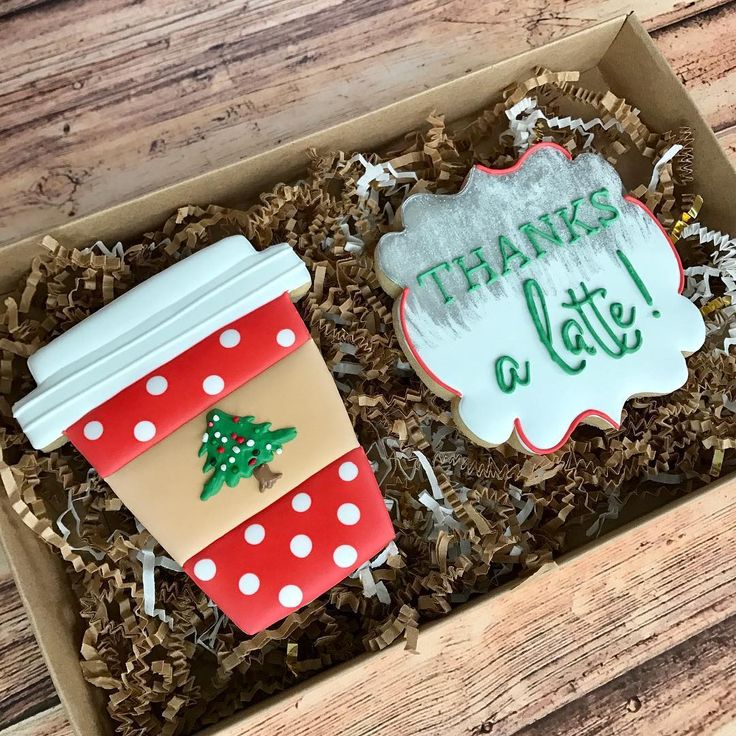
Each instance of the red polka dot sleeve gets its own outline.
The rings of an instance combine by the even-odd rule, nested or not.
[[[108,476],[213,404],[220,398],[236,389],[305,343],[311,337],[287,293],[231,323],[124,389],[107,401],[89,412],[64,432],[101,476]]]
[[[251,635],[261,631],[331,588],[380,551],[393,539],[394,531],[369,462],[362,449],[358,448],[336,460],[261,512],[245,521],[186,562],[184,569],[197,583],[242,630]]]

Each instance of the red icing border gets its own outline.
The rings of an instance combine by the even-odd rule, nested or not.
[[[539,448],[529,441],[521,425],[521,421],[518,417],[514,421],[514,427],[518,436],[527,448],[537,454],[549,454],[558,450],[568,441],[573,431],[586,419],[593,416],[599,417],[608,423],[615,429],[620,428],[620,423],[616,421],[607,414],[598,410],[585,410],[578,415],[571,423],[560,441],[550,448]]]
[[[203,340],[124,389],[107,401],[93,409],[67,429],[64,433],[97,471],[106,478],[227,395],[298,348],[311,338],[287,292],[279,297],[210,334]],[[229,348],[220,343],[220,338],[226,331],[237,331],[239,342]],[[102,426],[102,433],[96,440],[85,435],[85,426],[92,422]],[[162,384],[161,377],[166,381],[165,391],[151,393],[147,387],[148,380],[158,376],[159,390]],[[154,436],[136,434],[136,426],[147,421],[146,429],[154,428]],[[287,332],[289,340],[277,337],[282,330]],[[209,394],[205,388],[205,380],[212,377],[208,384]]]
[[[605,413],[594,409],[589,409],[582,412],[573,419],[560,441],[550,448],[538,448],[527,439],[519,418],[514,419],[514,427],[517,434],[525,446],[537,454],[549,454],[561,448],[569,439],[573,431],[589,417],[598,417],[609,423],[613,428],[618,429],[620,424]],[[532,154],[544,148],[554,149],[564,154],[569,161],[573,160],[572,154],[557,143],[551,142],[542,142],[532,146],[524,152],[513,166],[503,169],[494,169],[476,163],[475,168],[489,175],[498,176],[516,172]],[[405,303],[409,290],[407,286],[402,293],[399,311],[404,338],[415,359],[431,379],[444,388],[458,397],[463,396],[460,392],[444,383],[430,370],[419,355],[406,330],[405,313]],[[624,195],[625,200],[640,207],[654,222],[664,236],[670,247],[677,262],[680,275],[678,293],[682,293],[685,283],[685,275],[680,256],[674,244],[666,231],[650,209],[641,201],[630,195]]]
[[[502,169],[495,169],[479,164],[475,164],[474,168],[494,176],[498,176],[516,172],[532,154],[540,150],[547,148],[553,149],[565,155],[568,160],[573,161],[572,154],[566,149],[557,143],[551,142],[541,142],[530,147],[520,156],[516,163],[510,167]]]
[[[428,376],[442,388],[458,397],[462,396],[461,392],[453,388],[444,382],[432,372],[418,353],[409,336],[406,327],[405,303],[409,293],[409,289],[407,286],[401,294],[399,308],[399,314],[403,336],[410,350],[415,359]]]

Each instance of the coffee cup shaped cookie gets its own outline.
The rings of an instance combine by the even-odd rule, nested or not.
[[[258,253],[244,236],[232,236],[197,252],[128,291],[32,355],[28,363],[38,387],[14,405],[14,414],[35,448],[49,448],[68,438],[170,555],[238,626],[250,635],[264,629],[332,587],[383,548],[395,535],[382,495],[328,369],[292,302],[309,290],[310,273],[288,244],[274,245]]]

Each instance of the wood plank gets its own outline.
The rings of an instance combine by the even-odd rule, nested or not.
[[[443,734],[511,734],[694,636],[736,615],[736,558],[724,552],[736,545],[736,478],[670,507],[654,521],[622,530],[593,548],[571,556],[501,595],[465,607],[454,613],[454,627],[428,626],[421,632],[417,654],[408,654],[399,645],[351,663],[329,678],[319,678],[302,689],[284,694],[223,731],[226,736],[243,736],[248,733],[291,734],[297,718],[301,736],[333,733],[354,736],[382,733],[436,734],[440,717]],[[397,693],[412,693],[411,700],[397,697]]]
[[[736,733],[736,690],[732,686],[736,678],[736,654],[733,643],[736,633],[736,617],[732,617],[619,677],[595,691],[529,726],[518,731],[516,736],[591,736],[602,734],[609,736],[650,736],[657,733],[672,736],[710,736],[718,731]]]
[[[0,736],[75,736],[65,714],[62,706],[58,705],[5,729],[0,729]]]
[[[706,12],[652,34],[657,47],[669,62],[694,99],[703,115],[715,130],[720,130],[736,124],[736,66],[734,62],[736,55],[736,5],[730,4]]]
[[[243,7],[241,0],[216,0],[196,7],[182,0],[120,4],[97,0],[69,0],[63,3],[43,4],[0,22],[0,35],[7,62],[0,71],[0,126],[4,151],[0,159],[0,191],[4,205],[0,218],[0,242],[56,225],[71,216],[91,212],[367,111],[633,8],[651,29],[721,5],[723,0],[696,0],[684,4],[671,0],[569,0],[564,7],[525,0],[509,5],[503,0],[479,3],[468,0],[315,0],[256,0]]]
[[[9,575],[0,577],[0,729],[22,719],[28,715],[58,703],[58,699],[27,617],[12,579]]]
[[[686,736],[714,734],[719,727],[721,736],[729,736],[735,731],[727,729],[736,719],[736,695],[729,686],[736,674],[736,656],[731,645],[736,634],[736,618],[729,618],[725,622],[687,640],[682,644],[628,672],[587,696],[517,732],[517,736],[552,736],[575,733],[581,736],[604,733],[613,736],[646,736],[658,732]],[[0,736],[73,736],[61,706],[57,706],[6,729],[0,728]],[[8,593],[1,589],[1,601]]]

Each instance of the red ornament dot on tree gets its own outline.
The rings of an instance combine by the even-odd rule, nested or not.
[[[249,459],[248,464],[248,465],[252,466],[256,464],[256,458],[253,458],[253,457]]]
[[[231,432],[231,437],[233,440],[237,439],[237,435],[234,431],[232,434]]]
[[[238,416],[234,416],[233,415],[232,420],[234,423],[239,423],[240,417]]]
[[[213,427],[214,425],[214,423],[210,421],[210,422],[206,423],[208,424],[208,427]]]
[[[217,448],[217,452],[220,454],[224,453],[225,449],[221,446]]]
[[[244,441],[244,437],[240,436],[238,436],[236,442],[237,440],[238,444],[243,444],[245,440]]]

